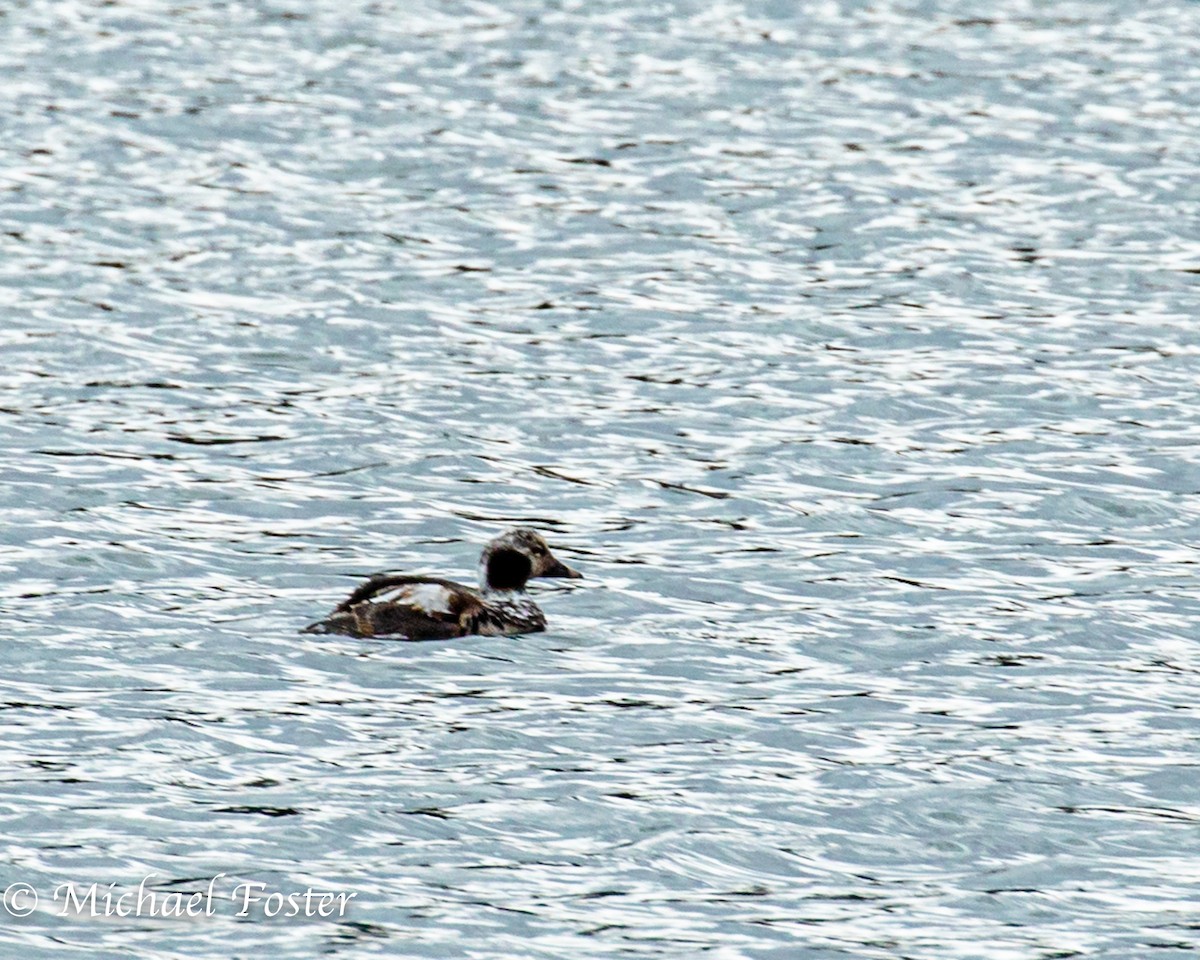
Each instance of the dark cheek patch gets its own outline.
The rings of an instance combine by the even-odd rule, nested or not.
[[[524,587],[532,572],[532,563],[524,554],[511,550],[501,550],[495,552],[489,557],[486,570],[487,580],[489,587],[496,590],[518,590]]]

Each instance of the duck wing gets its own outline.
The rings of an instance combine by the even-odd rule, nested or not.
[[[384,595],[398,591],[402,593],[410,593],[415,592],[404,588],[433,585],[443,588],[447,595],[456,594],[478,598],[477,592],[471,588],[456,582],[439,578],[403,575],[376,574],[360,585],[344,600],[335,607],[335,612],[344,611],[357,604],[369,600],[375,601],[385,599]],[[436,591],[426,591],[429,600],[436,604]]]
[[[305,628],[304,633],[336,633],[362,637],[375,636],[395,636],[415,640],[457,637],[473,632],[471,627],[484,608],[483,600],[477,592],[459,583],[436,578],[395,575],[376,575],[361,585],[336,607],[329,617]]]

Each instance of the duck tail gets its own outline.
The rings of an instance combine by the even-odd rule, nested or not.
[[[303,634],[334,634],[357,635],[356,622],[353,614],[346,612],[336,612],[325,619],[312,623],[298,631]]]

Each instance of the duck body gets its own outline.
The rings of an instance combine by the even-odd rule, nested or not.
[[[324,619],[303,628],[306,633],[332,633],[360,637],[386,636],[398,639],[419,640],[447,639],[469,635],[508,636],[546,630],[546,620],[542,610],[524,593],[527,581],[535,577],[558,577],[576,579],[583,576],[557,560],[538,534],[529,530],[513,530],[491,541],[484,550],[480,562],[480,590],[440,578],[385,574],[372,577],[357,588]]]

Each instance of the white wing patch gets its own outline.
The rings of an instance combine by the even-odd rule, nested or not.
[[[371,598],[377,602],[396,602],[430,615],[447,614],[451,613],[451,591],[443,585],[428,583],[419,583],[415,584],[404,584]]]

